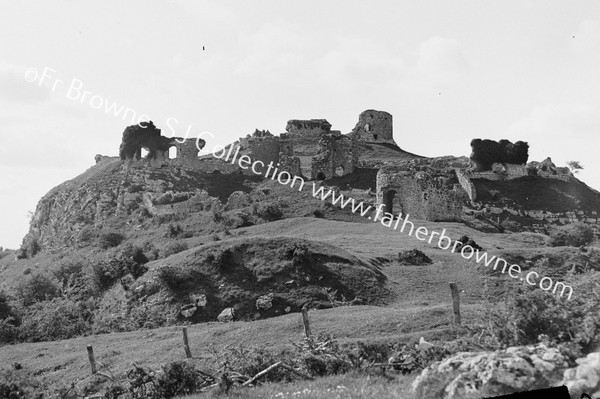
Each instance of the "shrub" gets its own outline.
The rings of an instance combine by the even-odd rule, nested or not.
[[[172,223],[167,226],[167,232],[165,233],[165,237],[170,238],[174,238],[183,233],[183,231],[182,227],[178,224],[172,224]]]
[[[220,223],[223,219],[223,206],[217,203],[215,203],[211,208],[211,212],[213,221],[216,223]]]
[[[600,342],[600,316],[597,311],[600,306],[600,275],[596,274],[593,278],[587,278],[581,283],[573,284],[573,289],[579,294],[568,300],[552,295],[535,288],[525,287],[520,287],[502,302],[495,299],[489,303],[486,315],[489,328],[488,333],[495,342],[501,346],[527,345],[539,341],[539,337],[542,333],[552,345],[566,345],[573,357],[578,357],[595,349]]]
[[[251,215],[247,212],[243,210],[238,210],[225,215],[223,221],[226,226],[234,229],[242,227],[246,227],[254,225],[251,219]]]
[[[41,250],[41,247],[37,238],[31,238],[24,242],[18,252],[17,257],[19,259],[31,258],[38,254]]]
[[[271,202],[266,203],[260,203],[255,209],[255,214],[262,219],[268,222],[279,220],[283,217],[283,212],[280,207],[280,204]]]
[[[0,319],[0,344],[8,344],[18,342],[19,335],[19,331],[18,324],[16,319],[12,317],[8,317],[5,319]],[[2,398],[1,394],[0,398]]]
[[[85,333],[90,331],[90,325],[86,320],[91,318],[91,310],[85,308],[85,303],[81,301],[77,303],[69,299],[61,298],[55,298],[49,301],[37,302],[25,310],[20,328],[20,340],[37,342],[40,341],[50,341],[71,338]]]
[[[464,235],[458,239],[459,245],[457,245],[457,251],[458,251],[463,247],[461,246],[467,245],[471,246],[474,250],[478,250],[482,251],[483,249],[482,247],[477,244],[474,240],[465,235]]]
[[[104,232],[100,234],[99,241],[99,245],[102,249],[106,249],[120,245],[123,241],[125,237],[121,234],[116,232]]]
[[[176,241],[167,245],[162,251],[162,257],[165,258],[174,254],[184,251],[188,249],[188,246],[185,242],[181,241]]]
[[[429,264],[433,261],[425,254],[421,251],[416,249],[411,250],[403,251],[398,254],[398,259],[401,264],[412,265],[420,265]]]
[[[320,209],[317,209],[313,211],[313,213],[314,217],[319,218],[324,218],[325,216],[324,212]]]
[[[16,287],[15,290],[17,297],[26,307],[35,303],[51,299],[57,297],[60,293],[59,288],[47,275],[41,274],[36,274],[30,278],[20,282]]]
[[[578,222],[554,228],[550,233],[550,245],[555,247],[558,246],[574,246],[576,247],[588,245],[594,241],[594,231],[590,226],[584,223]]]
[[[1,259],[11,254],[14,251],[12,251],[8,249],[3,249],[1,246],[0,249],[0,259]]]
[[[40,392],[41,386],[39,382],[30,376],[17,371],[2,371],[0,374],[0,398],[5,399],[41,399],[44,397],[44,393]]]

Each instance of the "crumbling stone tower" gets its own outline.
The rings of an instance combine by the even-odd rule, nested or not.
[[[312,169],[311,178],[321,180],[337,176],[341,176],[353,172],[358,160],[358,156],[354,140],[350,137],[346,135],[342,135],[339,131],[332,131],[331,133],[323,134],[319,142],[320,150],[318,154],[312,158]]]
[[[356,140],[366,142],[385,143],[396,144],[393,138],[393,130],[392,115],[385,111],[369,110],[365,110],[359,116],[359,120],[352,132],[349,134]]]

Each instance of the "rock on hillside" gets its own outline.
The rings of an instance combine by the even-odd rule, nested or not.
[[[54,188],[39,201],[30,224],[30,229],[23,241],[23,248],[30,251],[34,248],[32,255],[40,249],[53,249],[74,245],[81,241],[89,228],[101,229],[115,223],[121,227],[134,217],[161,213],[161,207],[176,207],[178,202],[189,202],[182,206],[203,207],[217,199],[225,203],[229,195],[235,191],[250,191],[254,183],[262,179],[258,176],[245,176],[237,174],[217,174],[194,171],[172,166],[159,168],[154,168],[142,162],[126,165],[116,158],[105,157],[96,165],[77,177]]]
[[[206,244],[149,264],[151,270],[131,285],[127,293],[119,286],[113,288],[114,292],[103,299],[101,315],[108,319],[98,324],[113,325],[119,321],[109,320],[111,315],[139,314],[139,309],[150,308],[164,315],[171,315],[171,320],[198,322],[215,321],[224,308],[232,308],[236,319],[255,319],[299,311],[304,304],[317,308],[332,307],[332,300],[343,302],[357,299],[354,303],[379,304],[389,296],[385,284],[386,278],[379,270],[337,246],[294,238],[277,237],[273,238],[254,237],[250,238],[238,238]]]
[[[427,398],[460,399],[491,397],[519,392],[546,388],[559,385],[564,371],[568,366],[565,358],[556,348],[549,348],[542,344],[534,346],[513,347],[493,352],[467,352],[459,353],[440,362],[436,362],[424,370],[414,381],[412,388],[416,399]]]

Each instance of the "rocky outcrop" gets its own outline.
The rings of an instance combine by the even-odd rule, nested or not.
[[[585,358],[576,359],[577,367],[565,370],[563,380],[560,384],[567,386],[572,397],[580,398],[582,393],[587,393],[591,397],[595,398],[600,396],[600,352],[589,353]]]
[[[440,362],[435,363],[425,369],[413,382],[412,389],[416,399],[426,398],[459,399],[491,397],[518,392],[546,388],[559,385],[564,371],[567,367],[566,359],[557,349],[549,348],[542,344],[534,346],[513,347],[503,350],[492,352],[481,352],[477,353],[467,352],[459,353]]]
[[[226,308],[218,315],[217,320],[220,322],[230,322],[234,320],[234,309],[232,308]]]

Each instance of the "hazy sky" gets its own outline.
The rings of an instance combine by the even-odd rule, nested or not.
[[[218,138],[206,147],[229,142],[258,128],[281,134],[288,119],[326,118],[334,129],[349,133],[365,108],[389,111],[394,117],[394,139],[403,149],[426,156],[469,155],[471,138],[522,140],[530,143],[530,161],[551,157],[559,167],[569,160],[579,160],[585,168],[579,179],[600,190],[600,167],[596,156],[600,143],[600,1],[420,1],[125,1],[0,1],[0,226],[0,246],[17,248],[28,228],[27,215],[48,190],[94,165],[94,154],[117,155],[122,131],[135,116],[146,114],[169,136],[168,119],[181,137],[191,125],[192,134],[208,130]],[[114,115],[119,107],[130,108],[130,113]],[[39,83],[45,67],[48,75]],[[116,104],[111,112],[104,108]]]

